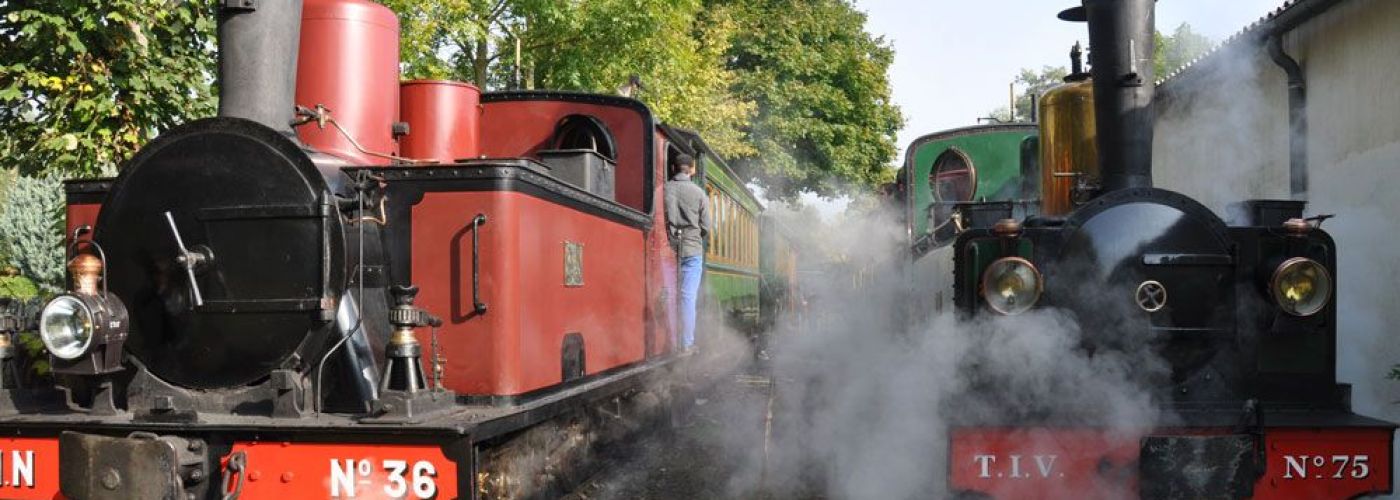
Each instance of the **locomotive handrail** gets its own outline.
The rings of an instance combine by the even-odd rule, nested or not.
[[[485,224],[488,220],[485,214],[479,213],[472,220],[472,289],[473,309],[476,314],[483,314],[487,312],[487,304],[480,300],[480,292],[479,279],[480,275],[479,266],[479,228],[481,224]]]
[[[294,106],[297,118],[292,124],[293,128],[301,126],[314,121],[320,129],[324,129],[327,122],[334,127],[339,133],[346,140],[360,153],[371,156],[414,165],[436,164],[441,162],[433,159],[420,159],[410,158],[369,150],[365,148],[331,116],[332,111],[321,104],[317,104],[314,109],[301,105]]]

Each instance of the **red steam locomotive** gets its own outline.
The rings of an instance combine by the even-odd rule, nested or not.
[[[669,373],[682,359],[674,342],[675,259],[660,207],[671,155],[709,151],[692,135],[666,129],[639,101],[615,96],[549,92],[484,93],[462,82],[399,80],[398,19],[388,9],[364,0],[245,0],[219,2],[220,115],[178,126],[143,148],[114,179],[68,183],[71,291],[51,301],[40,314],[40,334],[52,357],[57,387],[3,390],[0,415],[0,498],[530,498],[555,495],[578,477],[574,465],[667,408]]]

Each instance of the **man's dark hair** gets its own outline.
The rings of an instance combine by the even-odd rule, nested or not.
[[[693,157],[687,154],[682,153],[676,156],[674,160],[674,168],[679,169],[688,166],[694,166],[695,162]]]

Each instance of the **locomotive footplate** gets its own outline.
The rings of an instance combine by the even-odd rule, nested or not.
[[[114,437],[66,431],[59,438],[59,487],[65,497],[86,500],[167,499],[203,498],[207,488],[209,465],[207,448],[202,440],[135,432],[126,437]]]

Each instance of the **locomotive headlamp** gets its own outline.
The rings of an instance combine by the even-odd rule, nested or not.
[[[988,305],[993,311],[1005,315],[1014,315],[1027,311],[1036,304],[1043,290],[1043,279],[1037,268],[1028,260],[1018,257],[1005,257],[993,262],[983,274],[981,284],[981,294]]]
[[[1324,266],[1310,258],[1296,257],[1287,260],[1278,267],[1270,281],[1270,293],[1281,309],[1294,316],[1310,316],[1320,311],[1330,302],[1333,284],[1330,275]]]
[[[59,373],[90,374],[110,373],[121,369],[121,352],[127,333],[128,310],[117,297],[98,285],[103,266],[100,258],[82,252],[69,262],[69,268],[74,280],[74,291],[56,297],[48,302],[40,312],[39,329],[40,339],[54,359],[54,371]]]
[[[39,325],[40,338],[50,354],[60,359],[69,360],[76,359],[86,353],[91,346],[95,330],[93,312],[78,296],[65,294],[52,299],[42,310]]]

